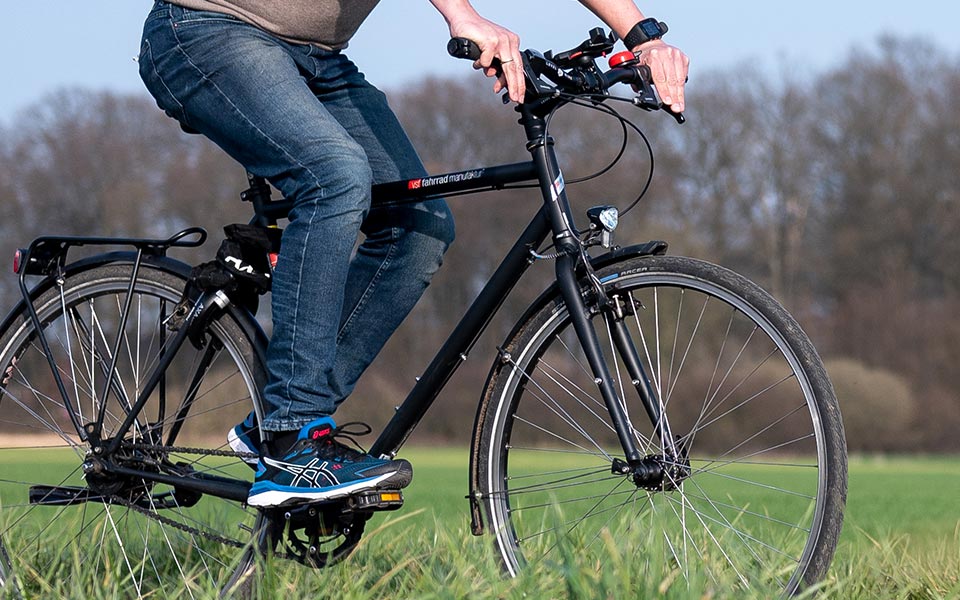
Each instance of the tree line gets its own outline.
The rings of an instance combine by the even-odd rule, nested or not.
[[[870,49],[855,51],[833,70],[806,76],[751,71],[739,67],[693,75],[689,88],[687,124],[680,128],[664,115],[620,109],[643,130],[656,154],[652,188],[623,219],[619,234],[622,241],[668,240],[672,253],[701,257],[737,270],[769,289],[796,315],[824,357],[841,401],[852,451],[960,451],[960,370],[960,209],[960,59],[919,41],[885,37]],[[62,88],[23,110],[0,134],[0,251],[8,255],[37,235],[53,233],[167,236],[185,226],[202,225],[218,240],[222,224],[247,221],[250,209],[237,199],[246,182],[241,167],[203,138],[184,134],[146,96]],[[345,411],[378,425],[402,398],[537,206],[538,198],[527,189],[450,199],[457,221],[457,239],[431,289],[365,377]],[[499,102],[478,78],[432,80],[388,94],[432,174],[527,159],[516,114]],[[616,119],[588,108],[575,107],[558,114],[550,123],[568,183],[604,169],[617,154],[622,128]],[[418,435],[464,441],[483,380],[512,319],[500,316],[437,403]],[[652,167],[643,142],[633,132],[626,152],[614,169],[567,189],[579,214],[597,203],[631,204]],[[514,293],[501,314],[515,316],[543,287],[548,271]],[[16,280],[11,274],[0,278],[1,306],[12,307],[17,299]],[[215,243],[194,251],[177,251],[184,260],[206,260],[215,250]]]

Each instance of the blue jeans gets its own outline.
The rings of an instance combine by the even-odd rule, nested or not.
[[[145,23],[139,64],[141,76],[162,110],[205,135],[253,173],[265,177],[295,204],[284,232],[272,288],[273,332],[267,355],[268,380],[263,428],[269,431],[292,431],[319,417],[332,414],[424,291],[454,236],[452,216],[442,199],[385,209],[370,205],[371,184],[425,176],[425,169],[384,97],[341,52],[289,43],[228,15],[184,8],[157,0]],[[366,237],[354,253],[360,231]]]

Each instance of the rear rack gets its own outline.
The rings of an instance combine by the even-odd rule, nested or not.
[[[55,273],[66,264],[66,256],[69,250],[74,247],[99,245],[106,246],[130,246],[136,248],[139,254],[162,256],[172,247],[192,248],[202,245],[207,239],[207,231],[200,227],[189,227],[165,239],[74,236],[43,236],[35,239],[28,248],[18,250],[15,272],[22,275],[36,275],[47,276]]]

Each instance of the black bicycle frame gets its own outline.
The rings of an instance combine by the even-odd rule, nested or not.
[[[632,427],[618,398],[595,331],[590,323],[577,280],[577,265],[582,255],[552,140],[546,135],[545,109],[521,105],[519,109],[532,161],[490,167],[375,185],[372,191],[373,204],[383,206],[497,189],[513,184],[535,181],[539,183],[543,204],[486,284],[370,449],[372,455],[394,457],[450,379],[466,358],[515,285],[533,262],[536,251],[550,235],[557,253],[556,274],[559,289],[629,464],[639,464],[643,457],[636,445]],[[71,417],[82,438],[92,437],[96,443],[108,442],[101,453],[108,458],[119,446],[155,387],[161,383],[164,370],[185,340],[194,319],[225,299],[208,292],[196,306],[168,347],[113,438],[100,441],[100,428],[95,424],[81,424],[72,410],[54,364],[50,364]],[[250,482],[208,478],[182,477],[136,470],[109,464],[105,467],[116,474],[139,477],[211,495],[243,501]],[[293,203],[288,200],[270,201],[268,189],[261,179],[251,178],[252,187],[243,196],[254,203],[255,221],[270,225],[287,216]],[[137,265],[145,247],[152,251],[155,240],[123,240],[137,247]],[[640,395],[654,423],[659,422],[659,415],[651,411],[657,404],[639,388]],[[40,332],[39,320],[28,300],[28,311]],[[635,354],[637,349],[621,348],[620,353]],[[117,241],[95,238],[98,242],[113,244]],[[79,238],[93,244],[94,238]],[[41,344],[47,349],[41,330]],[[135,265],[131,288],[137,272]]]
[[[571,315],[575,329],[610,415],[628,463],[637,465],[643,457],[636,445],[631,426],[613,388],[613,380],[605,363],[596,333],[590,324],[576,277],[576,267],[580,249],[552,139],[547,136],[543,112],[522,104],[519,109],[532,157],[531,162],[450,174],[407,182],[406,190],[401,189],[403,182],[376,186],[373,200],[378,201],[378,193],[393,202],[491,189],[522,181],[538,180],[544,204],[498,267],[370,449],[373,455],[394,456],[467,356],[514,286],[532,262],[532,254],[552,232],[554,246],[561,254],[556,263],[556,275],[561,293]]]

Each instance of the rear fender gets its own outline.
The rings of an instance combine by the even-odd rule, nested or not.
[[[118,251],[96,255],[73,262],[64,267],[64,277],[68,278],[82,272],[109,264],[134,264],[137,252]],[[255,345],[260,359],[264,359],[263,353],[267,343],[267,338],[259,324],[249,310],[230,304],[227,310]],[[184,262],[164,256],[143,254],[141,263],[178,277],[186,281],[190,275],[192,267]],[[0,326],[0,332],[4,332],[26,312],[26,302],[22,297],[11,312],[7,314]],[[48,276],[42,278],[29,293],[30,302],[34,301],[56,284],[56,276]]]

